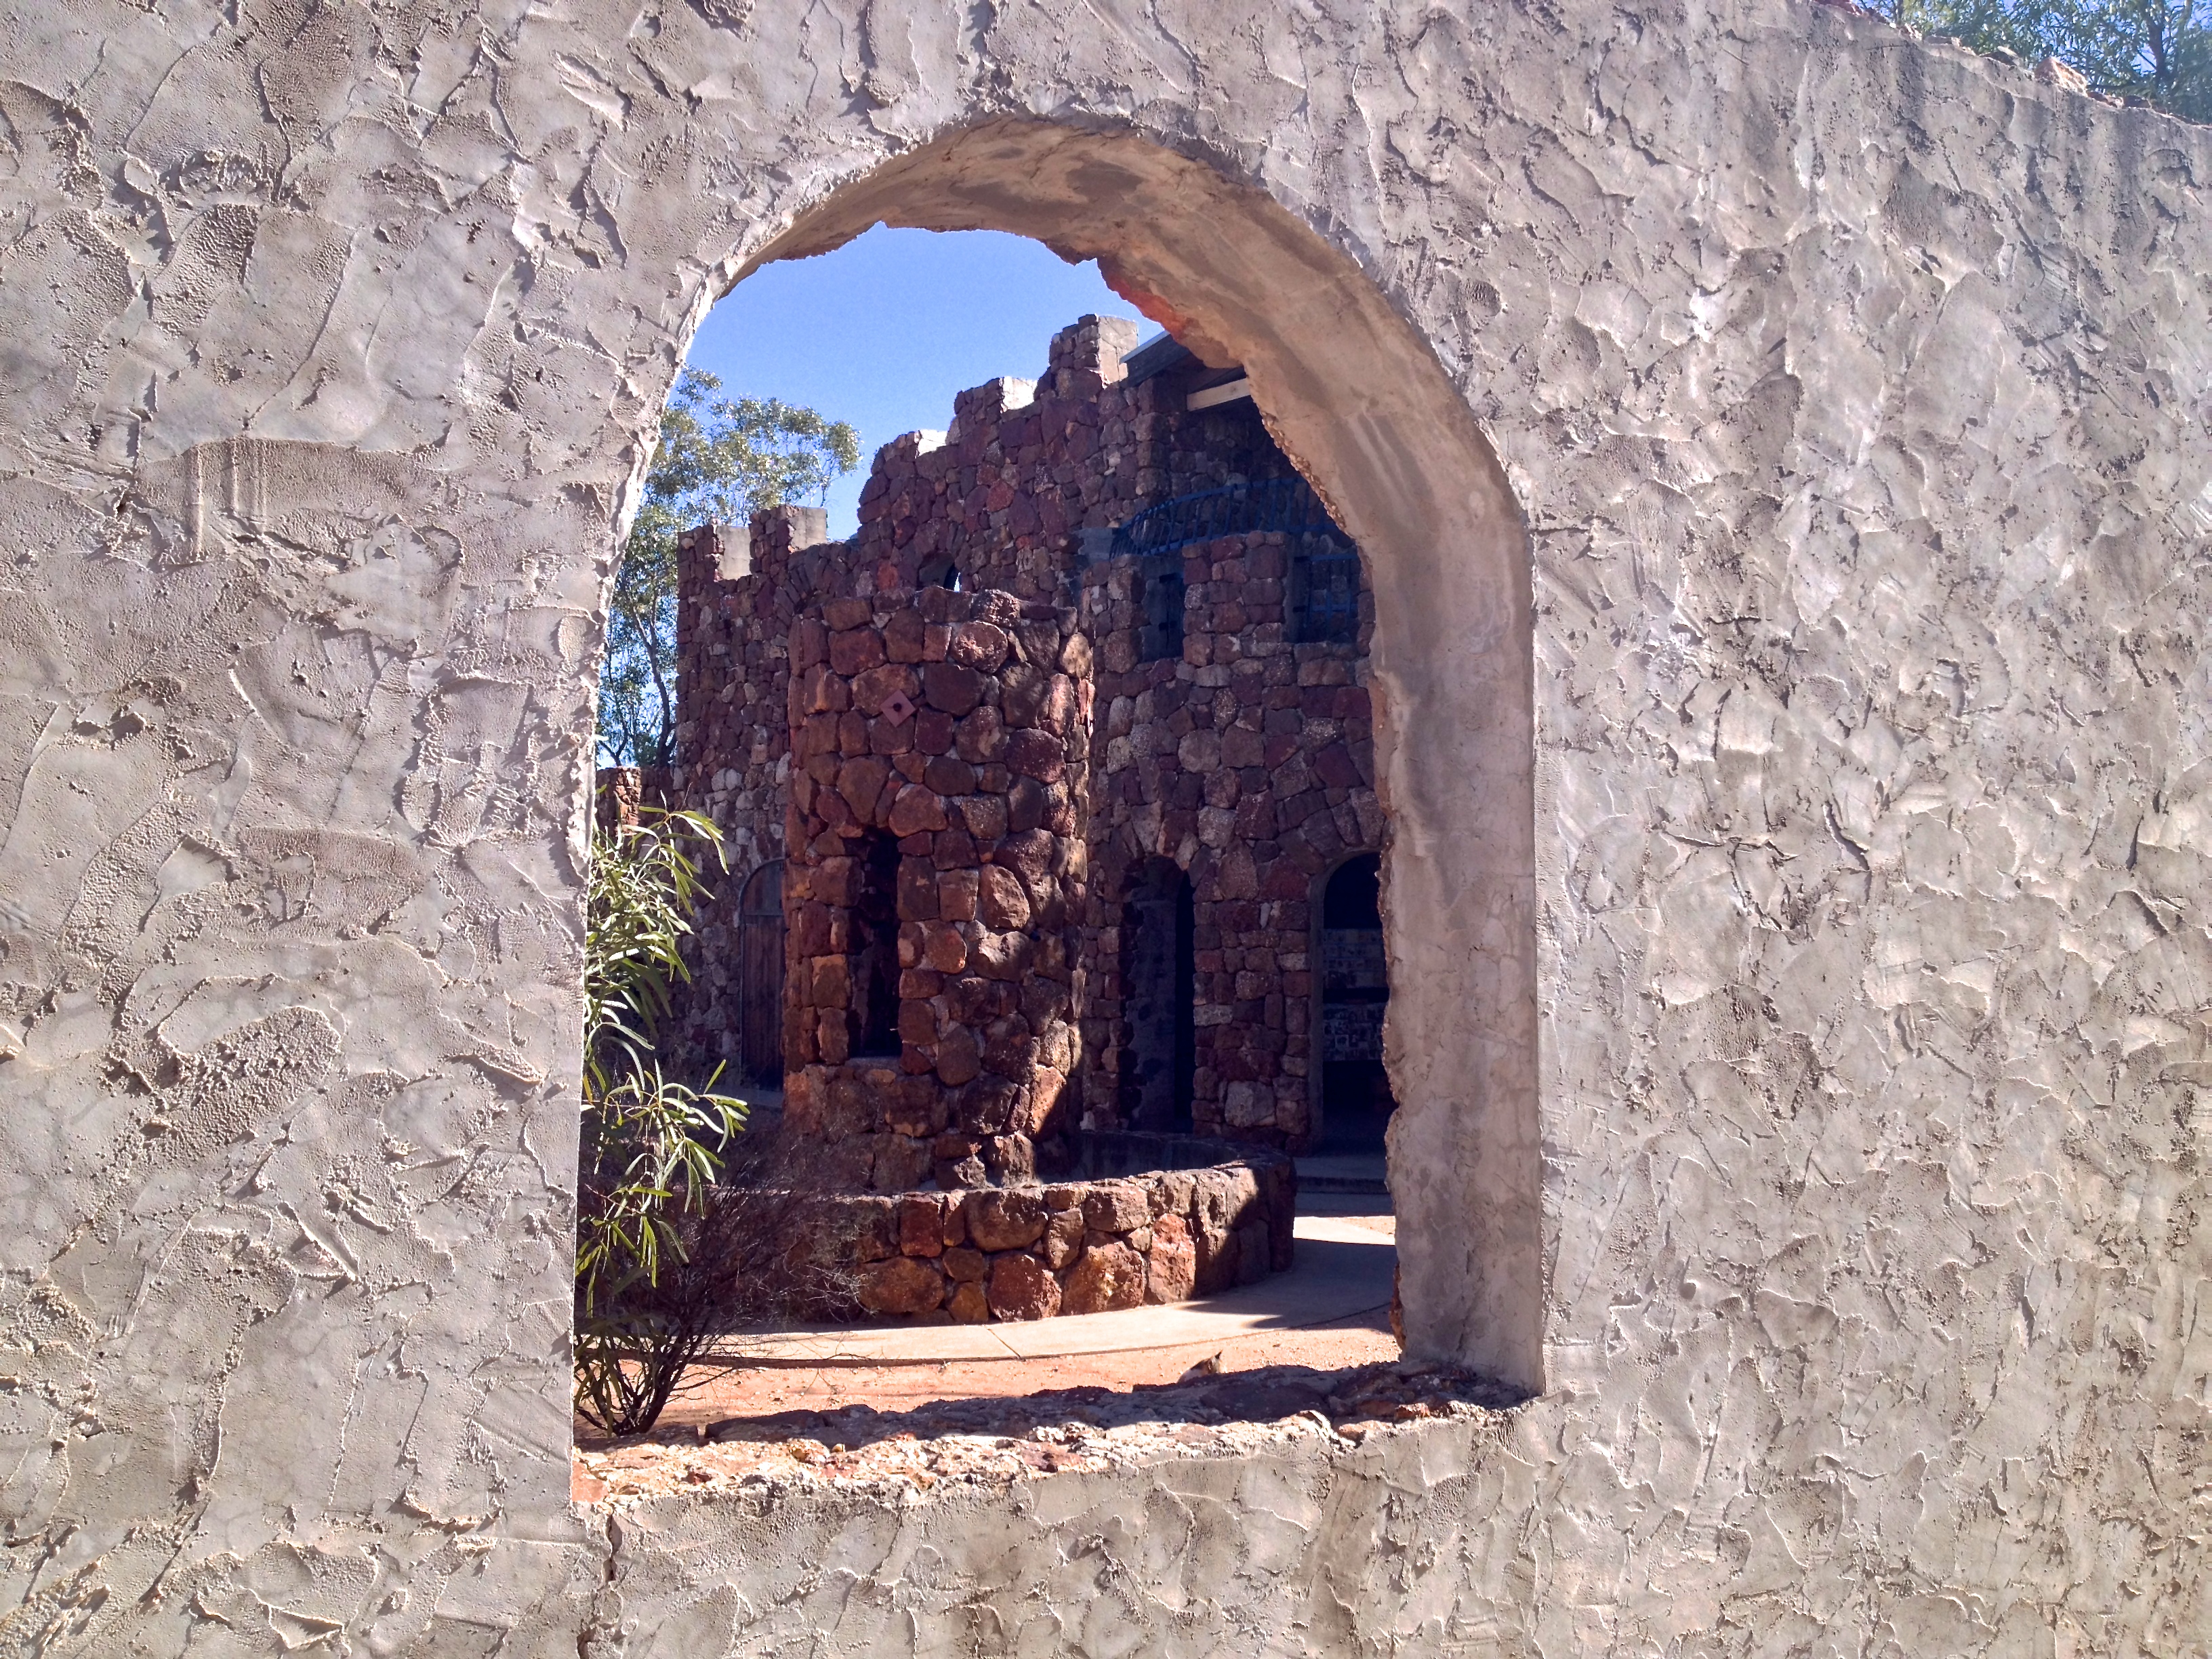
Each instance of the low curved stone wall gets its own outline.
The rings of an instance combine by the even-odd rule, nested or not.
[[[1291,1159],[1280,1153],[1191,1138],[1129,1133],[1082,1137],[1066,1179],[1035,1184],[886,1194],[826,1194],[801,1206],[805,1219],[789,1257],[793,1284],[809,1287],[800,1311],[815,1319],[905,1316],[924,1321],[1026,1320],[1171,1303],[1252,1282],[1291,1264],[1297,1177]]]

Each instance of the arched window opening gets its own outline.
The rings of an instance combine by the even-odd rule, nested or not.
[[[738,995],[737,1068],[742,1082],[775,1086],[781,1082],[785,935],[783,904],[784,861],[779,858],[761,865],[745,881],[739,898],[737,962]]]
[[[897,895],[900,855],[898,842],[889,834],[877,830],[861,837],[854,852],[858,890],[851,913],[851,949],[848,958],[850,1052],[854,1057],[896,1055],[901,1049],[898,1029],[900,965],[898,957],[899,921]]]
[[[823,1216],[898,1215],[897,1249],[841,1220],[811,1230],[838,1307],[808,1318],[1028,1319],[1202,1297],[1293,1267],[1291,1158],[1383,1141],[1416,1180],[1314,1190],[1385,1207],[1334,1213],[1403,1222],[1407,1345],[1522,1381],[1540,1378],[1532,1045],[1515,1046],[1534,946],[1468,972],[1462,954],[1423,944],[1392,1026],[1403,1076],[1385,1074],[1380,1031],[1390,996],[1374,854],[1388,811],[1427,853],[1391,872],[1393,915],[1484,915],[1509,942],[1528,921],[1527,548],[1521,520],[1457,391],[1359,272],[1269,203],[1141,142],[1005,126],[929,147],[809,210],[745,268],[790,258],[766,287],[789,289],[817,252],[857,258],[881,224],[1013,230],[1097,258],[1117,290],[1170,322],[1152,341],[1119,305],[1097,304],[952,397],[950,421],[922,410],[821,517],[786,505],[755,512],[742,542],[696,532],[679,571],[680,684],[698,700],[684,779],[734,836],[789,858],[781,1136],[828,1184]],[[1000,1223],[997,1189],[1054,1192],[1109,1183],[1038,1233]],[[1110,151],[1148,213],[1068,208],[1095,185],[1080,157]],[[1155,220],[1189,227],[1194,191],[1241,224],[1240,241],[1155,236]],[[1471,1261],[1456,1220],[1472,1203],[1498,1220]],[[1408,759],[1425,744],[1449,757],[1445,774]],[[963,179],[987,174],[1000,186],[971,202]],[[744,338],[819,337],[750,325]]]
[[[1127,1052],[1122,1085],[1125,1115],[1134,1127],[1144,1130],[1187,1133],[1192,1128],[1196,1046],[1195,1009],[1195,897],[1189,877],[1171,860],[1157,858],[1145,861],[1132,878],[1123,910],[1122,993]]]

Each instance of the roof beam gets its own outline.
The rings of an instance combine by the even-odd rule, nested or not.
[[[1187,410],[1195,411],[1250,398],[1252,394],[1249,377],[1240,377],[1232,380],[1191,392],[1187,399]]]

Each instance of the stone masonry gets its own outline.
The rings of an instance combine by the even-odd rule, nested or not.
[[[695,688],[678,702],[678,752],[713,757],[677,771],[683,805],[703,810],[724,832],[727,871],[712,880],[690,963],[694,977],[679,1000],[675,1042],[702,1074],[738,1060],[734,1037],[740,1014],[733,955],[744,882],[750,873],[784,856],[785,803],[790,780],[789,655],[792,623],[833,574],[820,511],[786,507],[731,533],[709,525],[679,538],[678,686]],[[739,579],[721,580],[724,560],[742,556],[749,567]]]
[[[1084,620],[1097,646],[1099,718],[1093,727],[1092,919],[1085,1103],[1102,1124],[1126,1118],[1136,1089],[1126,1076],[1132,951],[1115,896],[1129,893],[1146,858],[1165,858],[1194,884],[1196,1060],[1193,1109],[1200,1131],[1304,1150],[1316,1139],[1312,940],[1316,888],[1345,854],[1383,845],[1384,819],[1376,794],[1364,641],[1372,617],[1365,599],[1357,641],[1299,642],[1288,623],[1291,538],[1279,532],[1255,532],[1190,546],[1180,554],[1187,603],[1180,655],[1146,660],[1142,561],[1131,556],[1089,565],[1082,571]]]
[[[969,1190],[920,1190],[892,1194],[831,1194],[810,1201],[807,1228],[790,1251],[791,1282],[814,1289],[798,1310],[818,1318],[907,1316],[965,1322],[1028,1320],[1171,1303],[1251,1283],[1291,1265],[1296,1177],[1289,1158],[1261,1149],[1223,1160],[1219,1144],[1134,1133],[1086,1138],[1079,1164],[1053,1180]]]
[[[822,912],[802,871],[860,820],[915,844],[908,862],[937,860],[937,898],[902,874],[897,919],[912,928],[907,985],[907,1070],[1002,1102],[951,1115],[901,1104],[907,1132],[874,1145],[883,1164],[863,1182],[886,1191],[976,1157],[995,1179],[1033,1166],[1033,1139],[1049,1131],[1176,1127],[1140,1112],[1133,1066],[1128,904],[1148,861],[1166,860],[1192,884],[1195,1049],[1186,1126],[1197,1133],[1300,1151],[1317,1139],[1310,956],[1316,886],[1345,855],[1383,845],[1364,675],[1371,605],[1348,539],[1277,530],[1237,530],[1151,553],[1118,550],[1114,532],[1148,508],[1224,490],[1291,504],[1328,526],[1247,398],[1191,410],[1192,392],[1229,378],[1168,343],[1147,348],[1151,373],[1131,374],[1133,324],[1088,316],[1054,337],[1042,380],[997,380],[960,394],[948,434],[909,434],[880,450],[861,497],[860,533],[848,544],[819,543],[818,514],[781,508],[735,535],[708,526],[685,538],[680,556],[678,793],[725,827],[737,872],[790,851],[786,921],[810,936],[791,946],[785,1050],[796,1122],[833,1121],[866,1138],[895,1133],[826,1103],[852,1093],[815,1069],[840,1064],[852,989],[821,953]],[[1048,1018],[1012,1007],[1010,989],[978,1000],[975,973],[946,975],[956,927],[982,935],[1006,861],[1050,860],[1044,893],[1012,908],[1051,920],[1030,1000],[1055,1000]],[[949,617],[988,612],[1035,631],[1056,617],[1062,645],[991,658],[954,743],[929,681],[971,672],[940,662]],[[733,1053],[738,1008],[726,992],[726,918],[703,917],[684,1039],[702,1062]],[[1305,550],[1336,551],[1347,610],[1336,639],[1303,639],[1294,617]],[[1003,817],[1038,847],[993,858]],[[895,689],[922,705],[910,724],[878,712]],[[969,1151],[925,1152],[937,1134],[967,1137]],[[852,881],[847,860],[820,878],[842,896]],[[750,569],[731,578],[730,540],[743,546]],[[1041,735],[1018,726],[1044,696]],[[1052,778],[1022,773],[1032,748]],[[785,833],[787,799],[806,821]]]
[[[331,1654],[813,1659],[976,1653],[2087,1656],[2199,1653],[2212,1630],[2203,1449],[2212,1431],[2212,632],[2211,133],[1837,6],[1790,1],[1188,6],[592,0],[535,5],[0,1],[0,1333],[7,1538],[0,1646],[58,1659]],[[1236,366],[1368,565],[1375,786],[1389,813],[1389,1146],[1408,1358],[1477,1369],[1524,1405],[1349,1439],[1214,1434],[1188,1455],[892,1489],[823,1478],[572,1504],[570,1307],[592,697],[611,574],[665,395],[710,305],[768,261],[817,254],[879,223],[1021,234],[1083,258],[1211,364]]]
[[[1037,1173],[1036,1143],[1073,1127],[1066,1085],[1076,1056],[1073,1004],[1077,921],[1085,905],[1083,817],[1091,690],[1089,647],[1069,611],[995,591],[969,595],[933,587],[920,592],[831,599],[793,624],[790,643],[792,749],[785,869],[787,1135],[818,1141],[831,1158],[832,1181],[884,1191],[1028,1182]]]

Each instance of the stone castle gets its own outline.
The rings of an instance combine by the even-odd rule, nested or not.
[[[732,870],[704,923],[683,1039],[693,1057],[789,1085],[786,1132],[822,1139],[844,1185],[884,1193],[1025,1182],[1053,1170],[1055,1150],[1081,1132],[1186,1132],[1292,1151],[1378,1145],[1390,1101],[1380,1060],[1385,989],[1376,877],[1385,826],[1375,789],[1366,646],[1373,619],[1357,550],[1268,434],[1239,368],[1212,368],[1164,334],[1138,351],[1133,323],[1088,316],[1055,336],[1042,380],[1000,380],[960,394],[948,432],[908,434],[878,453],[851,541],[828,542],[820,511],[787,508],[686,536],[680,556],[678,802],[705,809],[729,836]]]
[[[7,1646],[52,1655],[741,1656],[976,1653],[2183,1655],[2212,1648],[2212,1551],[2201,1478],[2212,1425],[2211,763],[2211,133],[1836,4],[1139,7],[751,3],[222,7],[15,4],[0,128],[0,1084],[7,1105]],[[1243,366],[1276,433],[1359,546],[1375,784],[1386,803],[1390,1157],[1407,1362],[1480,1370],[1526,1403],[1345,1436],[1310,1419],[1227,1423],[1176,1449],[993,1481],[848,1480],[841,1465],[575,1502],[570,1332],[592,696],[623,501],[700,320],[732,283],[878,224],[1018,234],[1084,258],[1209,363]],[[990,501],[1005,462],[915,447],[861,532],[896,568],[882,614],[917,607],[895,501],[959,487],[958,512],[1045,562],[1212,480],[1141,482],[1145,393],[1081,397],[1116,468],[1067,460],[1076,494]],[[1205,1025],[1219,975],[1275,972],[1199,921],[1222,822],[1205,788],[1158,811],[1193,837],[1193,1121],[1231,1110]],[[1143,1110],[1087,1073],[1108,1000],[1085,963],[1068,980],[1071,1112]],[[964,571],[961,594],[1012,593],[1007,650],[976,695],[1083,594]],[[1096,926],[1112,833],[1038,825],[1090,860],[1053,887],[1073,930]],[[1003,1186],[939,1194],[947,1279],[951,1197],[1016,1240],[1039,1224]],[[1113,758],[1116,675],[1092,645],[1089,799]],[[789,740],[784,720],[720,764],[725,794],[764,787]],[[790,616],[718,637],[727,650],[787,651]],[[830,556],[794,522],[777,588]],[[1186,636],[1223,597],[1184,567]],[[776,562],[715,538],[732,577]]]

